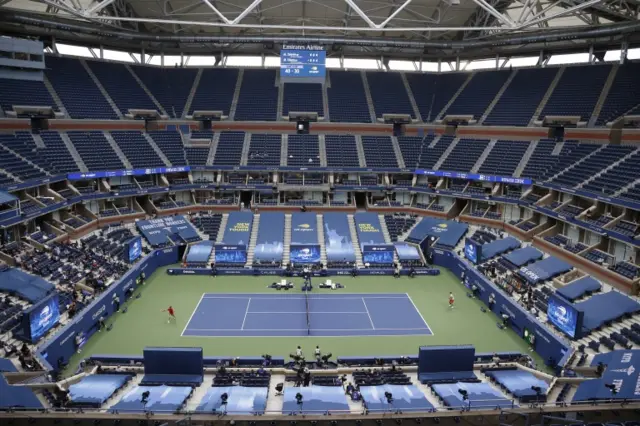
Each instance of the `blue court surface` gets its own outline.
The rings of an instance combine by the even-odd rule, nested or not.
[[[291,337],[310,336],[317,337],[433,335],[433,333],[411,299],[408,294],[312,294],[307,297],[303,294],[204,294],[183,331],[181,336],[216,337]]]

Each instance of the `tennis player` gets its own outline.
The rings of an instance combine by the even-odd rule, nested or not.
[[[176,319],[174,310],[171,305],[168,308],[162,311],[163,312],[167,312],[168,314],[168,318],[167,323],[170,323],[172,319],[175,323]]]
[[[454,296],[452,292],[450,292],[449,297],[449,305],[450,309],[453,309],[454,307],[455,300]]]

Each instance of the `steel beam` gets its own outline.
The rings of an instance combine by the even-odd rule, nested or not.
[[[104,1],[98,3],[94,6],[86,11],[85,13],[90,16],[95,14],[106,7],[113,3],[116,0],[102,0]]]

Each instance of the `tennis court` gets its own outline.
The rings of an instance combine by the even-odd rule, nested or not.
[[[206,293],[202,296],[181,335],[201,337],[297,337],[302,336],[329,337],[433,335],[431,330],[408,294],[246,294],[216,294]]]

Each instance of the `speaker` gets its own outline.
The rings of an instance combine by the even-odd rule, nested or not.
[[[200,122],[200,129],[203,130],[211,130],[212,128],[212,120],[210,119],[205,119],[201,121]]]
[[[310,122],[305,120],[298,120],[296,126],[296,133],[299,134],[309,134],[310,130]]]
[[[549,128],[549,138],[554,140],[557,142],[562,142],[564,139],[565,132],[565,128],[562,126],[554,126]]]
[[[49,122],[47,118],[33,117],[32,117],[30,121],[31,125],[31,130],[33,134],[39,134],[40,132],[41,131],[50,129],[49,128]]]
[[[397,137],[402,136],[404,136],[405,132],[405,125],[401,123],[394,123],[393,126],[393,136]]]

